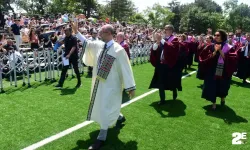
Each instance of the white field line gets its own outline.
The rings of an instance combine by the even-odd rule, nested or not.
[[[47,144],[54,141],[67,135],[88,125],[94,122],[92,121],[85,121],[75,126],[65,130],[61,132],[47,138],[43,140],[29,146],[21,150],[34,150]],[[122,104],[121,108],[125,107],[145,97],[157,91],[158,91],[158,89],[154,89],[135,98],[123,104]],[[197,72],[195,71],[192,72],[184,76],[182,76],[182,80],[183,79]]]
[[[233,75],[234,78],[237,78],[240,79],[239,77]],[[250,83],[250,81],[249,80],[246,80],[247,82]],[[241,80],[243,80],[241,79]]]

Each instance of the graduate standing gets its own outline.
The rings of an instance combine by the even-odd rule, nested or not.
[[[180,49],[179,53],[179,57],[178,62],[180,66],[181,71],[182,73],[185,68],[185,73],[187,73],[187,58],[189,51],[189,45],[188,45],[189,43],[187,41],[187,36],[185,34],[181,34],[183,35],[180,35],[179,40],[180,46],[179,51]]]
[[[197,50],[198,46],[199,43],[198,43],[193,35],[192,34],[190,38],[189,42],[190,40],[189,45],[189,52],[187,58],[187,60],[188,58],[187,63],[189,70],[193,64],[194,59],[194,55]]]
[[[168,90],[173,91],[173,99],[176,100],[177,96],[177,89],[182,92],[181,79],[181,70],[180,65],[176,65],[179,58],[179,47],[180,49],[178,38],[177,38],[173,35],[174,27],[171,25],[166,25],[165,28],[165,35],[166,33],[165,41],[162,37],[161,33],[157,33],[155,34],[156,42],[151,49],[150,61],[151,63],[155,68],[154,74],[150,85],[149,88],[159,88],[160,102],[157,104],[161,105],[165,103],[165,90]]]
[[[123,32],[119,32],[117,35],[117,39],[116,37],[118,44],[119,42],[122,47],[123,47],[127,54],[129,59],[130,59],[130,55],[129,46],[125,41],[125,36]]]
[[[239,61],[237,75],[237,76],[244,81],[241,82],[246,83],[247,83],[246,79],[250,76],[250,33],[248,33],[246,34],[247,38],[245,44],[245,46],[241,48],[241,50],[239,52]]]
[[[208,46],[201,52],[200,57],[200,71],[201,71],[205,74],[204,83],[202,94],[202,98],[212,102],[213,103],[212,108],[214,111],[216,108],[216,97],[220,97],[222,106],[225,105],[225,99],[228,94],[229,88],[230,90],[230,85],[233,72],[236,70],[237,66],[237,52],[232,46],[227,43],[226,44],[227,39],[227,35],[225,31],[221,30],[218,30],[215,34],[215,44]]]
[[[101,129],[99,134],[95,143],[89,147],[89,150],[93,150],[98,149],[102,146],[107,136],[108,128],[116,123],[117,121],[121,123],[125,121],[125,118],[120,113],[122,98],[123,90],[129,93],[130,97],[134,96],[136,87],[132,70],[128,57],[125,51],[121,45],[113,40],[114,30],[113,26],[109,25],[104,25],[99,32],[102,41],[91,41],[86,39],[81,33],[77,31],[77,27],[72,23],[72,26],[76,35],[83,43],[87,41],[83,60],[84,63],[89,66],[93,66],[92,86],[91,93],[91,98],[87,118],[87,120],[91,120],[95,121],[99,124]]]
[[[201,80],[204,80],[204,73],[203,75],[200,69],[200,60],[199,62],[200,55],[203,50],[211,47],[213,39],[213,36],[211,35],[207,35],[206,38],[205,43],[202,44],[198,46],[197,53],[198,64],[198,68],[197,72],[196,77],[197,78]]]

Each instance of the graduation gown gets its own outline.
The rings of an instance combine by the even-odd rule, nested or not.
[[[208,46],[210,45],[205,45],[205,43],[203,43],[200,47],[198,46],[195,56],[195,61],[198,62],[198,70],[197,71],[196,78],[201,79],[199,80],[204,80],[204,74],[201,72],[199,60],[200,55],[203,50],[204,49],[208,49],[206,48],[210,49],[212,48]]]
[[[241,79],[247,79],[250,75],[250,42],[247,47],[244,47],[238,51],[239,56],[238,65],[237,75],[235,75]]]
[[[127,54],[129,59],[130,59],[130,56],[129,45],[124,41],[119,44],[123,47]]]
[[[88,40],[86,44],[85,52],[82,59],[85,64],[89,66],[93,66],[93,71],[91,93],[91,98],[88,113],[87,120],[91,120],[95,121],[101,125],[101,129],[107,129],[111,126],[115,124],[119,116],[121,107],[123,90],[125,89],[126,92],[133,90],[135,90],[135,83],[131,66],[126,52],[121,45],[115,42],[108,48],[104,50],[104,43],[101,41],[92,41]],[[86,41],[80,33],[78,33],[77,36],[82,42]]]
[[[182,92],[181,79],[182,74],[181,70],[181,66],[179,62],[178,64],[180,48],[181,46],[177,38],[175,38],[170,42],[166,42],[162,44],[162,43],[158,46],[156,50],[153,50],[153,48],[151,48],[150,61],[151,63],[155,68],[154,74],[150,85],[149,88],[155,88],[167,90],[173,90],[177,89]],[[159,59],[161,58],[162,50],[164,59],[163,60]]]
[[[197,62],[199,62],[199,56],[201,52],[205,47],[206,46],[205,43],[200,43],[202,44],[198,43],[200,44],[198,45],[196,50],[195,53],[195,57],[194,61]]]
[[[214,46],[213,44],[211,45],[206,47],[201,53],[199,58],[200,64],[200,70],[201,72],[204,76],[204,84],[202,94],[202,98],[212,102],[216,102],[216,97],[220,97],[220,98],[228,96],[228,92],[230,88],[231,79],[232,75],[237,68],[237,52],[233,47],[228,44],[223,45],[223,49],[228,49],[228,51],[225,55],[223,73],[222,78],[216,78],[215,75],[217,65],[219,56],[220,56],[219,51],[214,57],[213,54],[212,54],[214,50]]]
[[[180,43],[179,54],[178,61],[176,62],[180,65],[181,73],[187,64],[187,59],[189,51],[189,47],[188,42],[180,42],[179,45]]]
[[[193,59],[195,58],[193,58],[196,51],[197,51],[198,43],[198,42],[191,41],[189,44],[189,51],[188,58],[188,62],[187,62],[190,67],[193,63]]]

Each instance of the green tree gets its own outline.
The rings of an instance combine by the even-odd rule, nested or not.
[[[131,18],[130,16],[130,21],[137,24],[144,24],[144,25],[148,24],[148,20],[142,15],[144,14],[138,13],[134,14]]]
[[[184,32],[187,31],[192,31],[199,34],[204,33],[205,33],[207,28],[211,28],[214,30],[224,26],[224,18],[222,14],[220,13],[213,12],[213,13],[206,12],[200,7],[194,6],[196,7],[193,7],[182,17],[180,25],[180,31]]]
[[[176,0],[172,0],[169,4],[168,2],[168,7],[171,11],[171,12],[175,14],[173,18],[170,19],[171,24],[175,27],[176,32],[179,32],[179,29],[181,17],[181,7],[180,2],[179,2]]]
[[[114,20],[124,21],[128,21],[130,18],[130,17],[134,15],[136,11],[134,3],[130,0],[111,0],[113,1],[109,1],[107,5],[105,6],[108,11],[108,15]]]
[[[67,12],[74,13],[72,12],[77,13],[83,13],[85,14],[84,10],[84,6],[82,4],[79,0],[52,0],[49,8],[49,12],[54,13],[54,14],[57,13],[63,13]]]
[[[234,9],[238,6],[238,0],[228,0],[223,3],[223,4],[225,8],[224,11],[224,12],[227,16],[230,12],[231,11]]]
[[[228,16],[226,21],[232,28],[234,30],[239,27],[240,28],[241,28],[245,31],[250,31],[250,26],[249,28],[250,21],[249,23],[250,17],[250,7],[248,5],[244,4],[241,4],[237,6],[229,12],[229,16]]]
[[[212,13],[213,12],[222,13],[222,7],[214,1],[212,0],[195,0],[195,2],[194,2],[196,6],[200,7],[204,9],[204,11]]]
[[[174,13],[171,12],[170,9],[159,4],[155,4],[151,7],[149,7],[144,11],[144,15],[147,20],[148,20],[149,24],[153,26],[153,27],[157,27],[159,28],[163,27],[167,24],[168,24],[172,23],[169,21],[174,17]]]
[[[27,12],[28,12],[28,14],[32,13],[33,14],[39,14],[43,15],[48,11],[49,5],[50,4],[48,0],[16,0],[15,2],[19,7],[23,9]]]
[[[11,5],[12,4],[16,2],[16,0],[0,0],[0,10],[3,11],[9,11],[10,10],[14,13],[15,13],[14,10]]]

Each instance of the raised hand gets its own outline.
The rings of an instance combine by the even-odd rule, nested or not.
[[[155,40],[158,42],[156,43],[160,43],[161,39],[162,41],[162,36],[160,32],[156,32],[158,33],[155,33]]]
[[[215,46],[215,51],[220,51],[221,49],[221,45],[219,44],[215,44],[214,48]]]
[[[71,26],[74,33],[77,33],[78,31],[76,24],[77,23],[75,23],[71,21]]]

